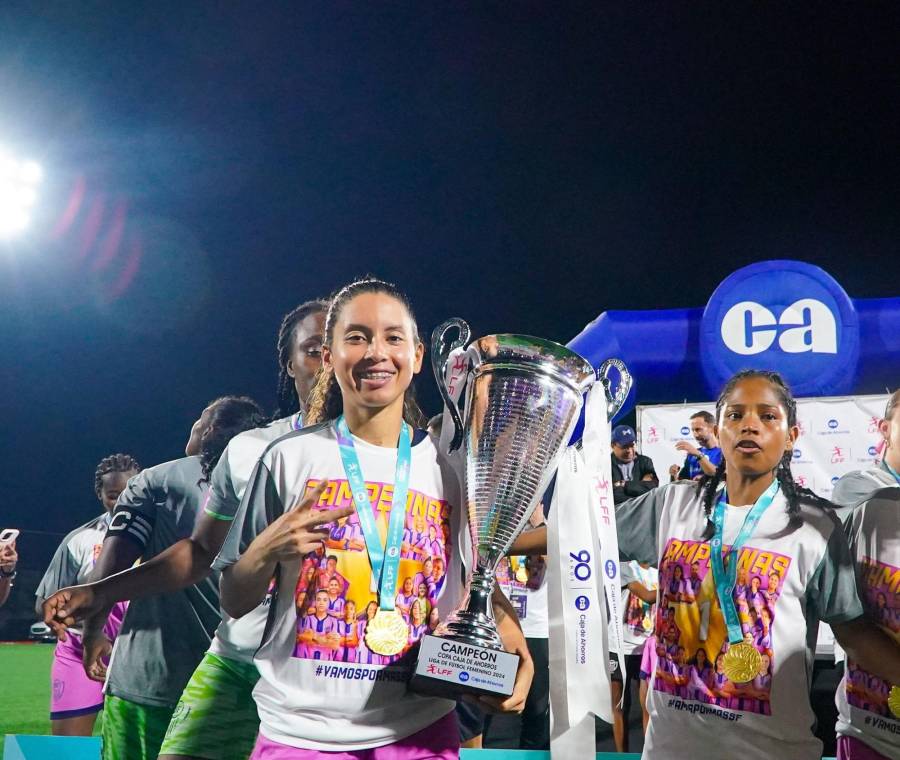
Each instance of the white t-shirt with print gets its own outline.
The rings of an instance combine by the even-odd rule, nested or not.
[[[859,592],[868,617],[900,646],[900,489],[895,485],[877,491],[853,513],[850,525],[850,542],[856,564]],[[892,685],[847,659],[844,676],[836,692],[836,702],[838,709],[837,733],[857,739],[891,760],[900,760],[900,720],[893,716],[886,702]]]
[[[454,708],[453,700],[418,696],[407,689],[407,681],[413,665],[411,656],[381,657],[365,647],[365,629],[370,604],[376,597],[372,590],[372,574],[367,552],[344,541],[330,542],[325,556],[315,554],[280,566],[268,637],[254,659],[261,677],[254,691],[264,737],[290,746],[327,751],[349,751],[388,745],[430,726]],[[318,507],[331,510],[353,502],[331,424],[307,428],[282,438],[265,452],[245,493],[235,525],[242,525],[242,537],[230,534],[217,561],[225,566],[239,559],[239,549],[323,479],[329,482]],[[458,480],[439,455],[430,437],[418,438],[413,443],[407,507],[407,527],[424,518],[447,542],[435,541],[444,556],[400,557],[399,585],[410,579],[413,587],[423,586],[434,610],[432,624],[452,610],[462,591],[460,555],[461,516]],[[354,443],[380,534],[385,537],[393,492],[397,449],[374,446],[354,437]],[[344,604],[335,606],[335,615],[319,614],[316,598],[307,598],[312,587],[330,586],[333,578]],[[429,626],[421,624],[421,605],[410,599],[410,648]],[[332,537],[345,535],[347,519],[332,527]]]
[[[638,562],[622,562],[620,568],[622,588],[621,602],[623,613],[623,628],[622,639],[625,655],[642,653],[647,639],[653,635],[653,621],[656,605],[647,604],[628,590],[628,584],[636,581],[648,588],[656,588],[658,584],[658,570],[654,567],[641,568]]]
[[[296,414],[274,421],[267,426],[246,431],[233,438],[228,444],[211,476],[209,499],[203,510],[209,515],[222,521],[233,521],[250,478],[259,459],[272,442],[301,427],[301,415]],[[222,612],[222,620],[211,643],[209,651],[219,656],[249,663],[262,640],[270,601],[268,596],[263,603],[239,619],[235,619]]]
[[[808,695],[818,620],[839,624],[862,615],[846,538],[833,514],[814,506],[801,505],[803,525],[788,528],[785,499],[779,491],[738,556],[738,576],[733,595],[745,636],[771,665],[748,685],[731,684],[715,667],[718,655],[726,649],[727,635],[709,567],[709,542],[702,538],[708,523],[694,483],[672,483],[616,507],[620,552],[624,558],[656,564],[659,569],[659,598],[655,629],[660,653],[647,700],[651,719],[644,747],[643,758],[673,760],[760,757],[819,760],[823,745],[812,733],[814,718]],[[726,548],[735,539],[751,506],[728,506],[722,540]],[[701,583],[689,594],[685,584],[693,562],[699,562]]]
[[[498,567],[497,578],[499,586],[516,611],[524,635],[528,638],[548,638],[549,634],[546,567],[541,555],[504,557]]]

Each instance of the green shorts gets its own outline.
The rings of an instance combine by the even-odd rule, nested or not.
[[[172,716],[159,754],[185,755],[212,760],[245,760],[251,754],[258,732],[259,720],[252,692],[260,676],[254,665],[223,657],[207,652],[190,679]]]
[[[168,707],[143,705],[106,694],[104,701],[104,709],[101,729],[102,749],[101,756],[103,760],[155,760],[172,715],[172,708]]]

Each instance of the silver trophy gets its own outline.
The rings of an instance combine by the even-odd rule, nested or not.
[[[445,673],[448,682],[458,679],[463,690],[511,694],[518,657],[504,653],[493,617],[491,601],[497,567],[525,525],[553,476],[580,416],[584,395],[598,377],[588,361],[562,345],[531,336],[503,334],[489,336],[473,341],[464,355],[466,379],[464,419],[446,386],[445,377],[450,353],[468,342],[470,331],[466,322],[454,318],[436,328],[432,336],[432,363],[437,383],[455,424],[450,449],[464,448],[467,510],[474,555],[464,597],[458,608],[439,625],[432,636],[424,637],[413,685],[419,676],[452,670],[450,658],[441,659],[441,651],[453,654],[461,672]],[[495,670],[511,670],[511,680],[502,688],[499,674],[494,681],[476,666],[486,658],[483,650],[492,650]],[[607,361],[601,369],[601,379],[610,395]],[[622,364],[619,392],[621,402],[626,373]],[[455,341],[447,342],[447,334],[454,330],[460,333]],[[504,667],[497,657],[512,658]],[[474,658],[467,673],[466,657]],[[447,641],[459,643],[459,647],[447,646]],[[426,669],[423,657],[433,669]]]

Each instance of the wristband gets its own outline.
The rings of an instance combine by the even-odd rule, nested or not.
[[[17,574],[15,566],[11,572],[7,572],[4,568],[0,567],[0,577],[9,579],[11,580],[15,578]]]

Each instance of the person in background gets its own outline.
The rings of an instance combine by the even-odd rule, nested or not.
[[[652,460],[648,457],[637,453],[635,446],[636,437],[634,429],[626,425],[619,425],[613,429],[611,439],[611,456],[614,493],[614,503],[618,504],[627,500],[641,495],[657,487],[659,482]]]
[[[140,466],[133,457],[123,454],[114,454],[103,459],[97,467],[94,476],[94,491],[104,510],[102,514],[68,534],[57,549],[36,591],[36,607],[40,616],[43,601],[61,588],[86,581],[94,567],[112,519],[112,513],[120,493],[124,490],[129,479],[140,472]],[[98,712],[103,708],[102,684],[90,679],[82,667],[83,648],[80,629],[72,629],[66,639],[57,642],[51,672],[51,691],[50,708],[51,730],[54,735],[73,736],[91,736]],[[110,641],[115,640],[127,608],[123,603],[111,607],[108,615],[103,622],[103,633]]]
[[[900,484],[900,389],[890,396],[885,409],[884,417],[879,425],[879,433],[885,443],[881,461],[878,466],[865,470],[858,470],[847,473],[835,484],[831,500],[842,508],[837,513],[844,521],[849,520],[854,508],[864,502],[876,491],[882,488]]]
[[[628,722],[632,699],[632,685],[640,680],[644,649],[648,639],[652,637],[657,598],[658,572],[656,568],[646,564],[642,565],[636,562],[622,562],[620,575],[623,613],[622,642],[624,648],[625,674],[620,672],[618,660],[614,651],[610,652],[609,664],[613,707],[613,735],[617,752],[629,752]],[[640,698],[642,710],[646,714],[646,693]]]
[[[696,480],[704,476],[713,476],[722,460],[722,454],[715,431],[715,417],[707,411],[701,411],[692,415],[690,419],[690,428],[696,442],[697,446],[686,440],[678,442],[675,447],[678,451],[684,452],[687,456],[683,465],[679,470],[678,465],[672,465],[669,470],[670,480]]]
[[[70,612],[85,615],[112,599],[138,599],[155,594],[175,592],[202,581],[211,573],[211,565],[223,543],[258,458],[272,441],[302,427],[308,397],[320,364],[327,302],[313,299],[301,304],[284,315],[275,341],[279,368],[276,419],[261,427],[245,431],[231,439],[210,478],[210,495],[191,535],[140,566],[95,584],[80,587],[80,593],[66,601]],[[268,611],[267,599],[252,613],[238,621],[224,615],[207,652],[184,689],[160,749],[160,758],[202,758],[206,760],[244,760],[252,749],[260,723],[251,693],[259,677],[252,658],[261,640]],[[311,606],[316,589],[316,566],[310,566],[308,583],[297,591]]]
[[[853,509],[847,525],[851,550],[855,564],[859,594],[868,619],[882,630],[900,649],[900,596],[897,592],[897,580],[900,570],[900,482],[877,490]],[[836,726],[838,760],[895,760],[900,757],[900,709],[889,698],[897,699],[898,684],[876,675],[850,654],[846,659],[843,679],[836,692],[838,715]]]
[[[104,760],[151,760],[157,757],[174,709],[193,671],[202,658],[220,621],[218,577],[212,574],[199,583],[176,592],[132,600],[117,639],[106,682],[102,731],[102,756]],[[266,418],[258,404],[246,397],[223,397],[208,405],[192,428],[184,457],[148,469],[131,479],[119,499],[91,579],[100,580],[131,567],[138,558],[146,561],[191,535],[207,497],[209,477],[231,437],[262,424]],[[107,674],[101,658],[109,653],[111,645],[101,630],[108,611],[105,607],[85,619],[83,627],[84,668],[90,677],[103,682]],[[84,587],[59,590],[44,604],[44,616],[58,630],[68,624],[67,602]]]
[[[8,598],[16,575],[16,569],[18,558],[15,540],[0,545],[0,608],[4,605]]]
[[[781,590],[770,614],[771,650],[762,652],[742,635],[734,577],[710,580],[720,604],[711,612],[707,633],[701,632],[702,617],[673,607],[680,633],[657,620],[656,634],[665,638],[665,647],[658,649],[658,666],[648,697],[650,720],[643,752],[645,760],[695,760],[699,757],[734,758],[752,751],[762,757],[818,760],[823,746],[810,730],[815,718],[809,702],[811,643],[820,621],[828,622],[851,659],[881,678],[900,682],[900,651],[893,640],[863,615],[848,540],[829,503],[794,482],[790,468],[793,448],[799,432],[795,399],[778,373],[747,369],[731,377],[716,402],[718,432],[725,461],[715,475],[699,481],[671,483],[616,507],[619,547],[623,559],[657,564],[662,579],[689,554],[711,553],[710,574],[718,574],[717,565],[737,568],[763,556],[779,577]],[[717,669],[706,705],[676,683],[685,661],[681,650],[694,651],[702,644]],[[727,604],[728,622],[720,610]],[[670,673],[676,680],[672,683],[663,674]]]

